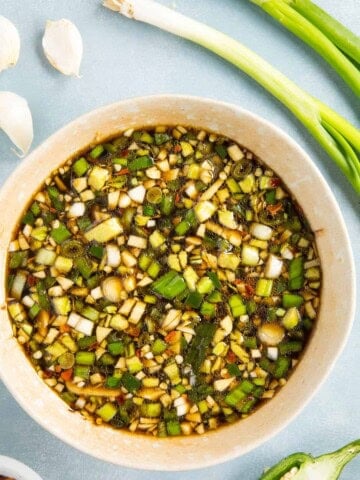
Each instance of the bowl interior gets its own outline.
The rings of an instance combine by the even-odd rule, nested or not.
[[[24,464],[15,459],[5,456],[0,456],[0,475],[12,477],[17,480],[41,480],[40,476]]]
[[[285,134],[257,116],[232,105],[193,97],[175,96],[157,96],[128,100],[105,107],[79,118],[52,136],[25,160],[4,186],[0,194],[0,202],[8,208],[0,211],[0,247],[3,253],[7,251],[9,241],[24,208],[47,176],[60,165],[90,145],[120,133],[125,129],[159,125],[174,125],[179,124],[201,127],[227,136],[250,149],[280,175],[301,206],[315,234],[323,271],[323,282],[321,306],[318,320],[305,354],[286,385],[272,400],[246,419],[208,434],[183,438],[157,439],[95,426],[82,418],[80,414],[69,412],[67,405],[40,380],[13,336],[5,305],[6,254],[0,255],[0,373],[3,380],[18,402],[37,422],[66,442],[85,452],[110,462],[136,468],[167,470],[179,470],[204,467],[236,457],[258,446],[281,429],[305,406],[327,375],[344,345],[351,326],[354,310],[354,270],[350,246],[341,214],[332,194],[319,172],[302,149]],[[172,456],[168,452],[168,448],[172,448]]]

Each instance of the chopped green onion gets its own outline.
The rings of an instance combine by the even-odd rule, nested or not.
[[[198,309],[200,306],[203,300],[203,295],[196,291],[194,291],[189,293],[185,301],[185,304],[192,308]]]
[[[214,304],[206,301],[204,301],[201,306],[200,311],[200,313],[206,317],[214,317],[216,313],[216,308]]]
[[[256,288],[256,295],[264,297],[268,297],[271,295],[272,291],[273,284],[273,280],[262,278],[261,278],[257,281]]]
[[[141,384],[140,380],[139,380],[133,375],[131,373],[125,372],[121,378],[121,383],[125,389],[132,393],[136,391],[140,388]]]
[[[236,294],[229,297],[229,306],[230,306],[233,317],[239,317],[246,314],[247,311],[246,306],[243,302],[243,301],[240,295]]]
[[[143,402],[141,406],[141,415],[145,417],[149,417],[152,418],[156,417],[160,417],[162,409],[162,407],[161,403],[147,403]]]
[[[125,351],[125,349],[124,344],[120,341],[115,341],[117,342],[109,343],[107,346],[109,353],[114,356],[123,355]]]
[[[105,386],[109,388],[117,388],[119,387],[121,383],[121,379],[120,377],[110,376],[111,377],[107,377],[106,381]]]
[[[230,363],[232,364],[228,364],[226,367],[228,371],[231,376],[240,377],[242,376],[242,374],[237,364],[235,363]]]
[[[76,353],[76,357],[75,358],[76,364],[90,366],[94,364],[95,360],[95,353],[93,352],[81,351]]]
[[[166,422],[166,427],[168,435],[172,436],[176,436],[181,435],[181,429],[180,424],[178,420],[170,420]]]
[[[168,134],[164,133],[155,133],[154,136],[155,140],[155,144],[159,146],[169,141],[171,138]]]
[[[199,370],[205,358],[207,348],[210,344],[213,338],[216,329],[216,325],[211,323],[201,323],[196,327],[195,331],[195,335],[191,342],[188,350],[185,357],[185,361],[191,365],[194,373],[198,373]]]
[[[64,201],[60,199],[60,194],[58,190],[55,186],[50,186],[47,188],[47,192],[49,196],[51,202],[54,208],[59,211],[63,211],[64,209]]]
[[[100,157],[105,151],[103,145],[98,145],[92,149],[90,153],[90,157],[93,159],[96,159]]]
[[[103,421],[108,422],[115,416],[117,412],[117,409],[112,403],[108,402],[102,406],[98,409],[96,410],[96,414],[101,417]]]
[[[301,352],[303,348],[303,346],[302,342],[298,341],[292,341],[290,342],[284,343],[279,345],[279,351],[281,355],[286,355],[290,353],[294,353]]]
[[[161,211],[164,215],[169,216],[172,212],[174,208],[175,204],[174,206],[175,199],[174,201],[174,196],[170,194],[166,194],[168,195],[163,195],[162,200],[160,207]]]
[[[183,292],[186,288],[186,284],[182,276],[181,276],[175,271],[172,270],[167,273],[161,277],[152,284],[152,291],[165,298],[170,300],[176,297]]]
[[[92,346],[96,345],[97,341],[96,336],[87,336],[80,338],[78,341],[78,345],[81,350],[85,350]]]
[[[93,266],[91,261],[89,258],[85,257],[75,258],[75,265],[76,267],[84,278],[87,279],[90,277],[93,270]]]
[[[211,271],[207,272],[207,275],[211,280],[213,284],[216,289],[221,289],[221,283],[216,273]]]
[[[30,211],[29,211],[23,216],[22,221],[23,224],[31,225],[31,226],[33,225],[35,221],[35,217],[33,213]]]
[[[276,362],[275,365],[274,373],[274,377],[278,379],[283,378],[287,373],[291,365],[291,359],[287,357],[279,357]]]
[[[152,353],[155,355],[160,355],[165,351],[167,347],[167,343],[164,341],[160,339],[156,339],[153,344],[151,348]]]
[[[152,205],[147,204],[143,206],[143,215],[146,216],[150,217],[154,216],[156,211],[154,206]]]
[[[131,172],[135,172],[139,170],[146,169],[153,165],[153,161],[152,160],[149,156],[145,155],[146,156],[140,156],[128,163],[127,167]]]
[[[23,264],[26,260],[28,256],[28,255],[27,251],[16,251],[11,254],[10,257],[9,265],[10,269],[14,269],[18,268],[23,265]]]
[[[80,365],[75,365],[74,370],[74,377],[78,377],[82,378],[86,380],[89,378],[90,374],[90,366]],[[87,353],[86,351],[85,353]]]
[[[304,284],[304,258],[300,256],[295,258],[290,261],[289,270],[289,285],[288,283],[289,290],[297,290],[302,288]]]
[[[61,244],[66,240],[70,238],[71,236],[71,232],[66,228],[64,224],[60,224],[59,227],[55,228],[51,230],[50,235],[55,241],[56,243]]]
[[[175,227],[175,231],[177,235],[182,236],[189,231],[191,227],[193,227],[197,223],[195,214],[193,210],[188,210],[182,221]]]
[[[304,298],[300,295],[284,293],[282,299],[282,303],[284,308],[299,307],[303,304],[304,300]]]
[[[82,157],[74,163],[72,169],[76,176],[79,177],[83,176],[88,170],[89,169],[89,165],[85,158],[83,157]]]

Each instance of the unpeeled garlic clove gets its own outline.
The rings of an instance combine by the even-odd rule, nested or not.
[[[20,39],[18,31],[12,22],[5,17],[0,15],[0,72],[9,68],[10,67],[15,66],[18,60],[20,52]]]
[[[45,55],[52,66],[65,75],[70,75],[79,76],[80,65],[82,60],[83,48],[82,38],[80,33],[76,26],[70,21],[66,19],[62,19],[57,21],[47,21],[45,31],[42,42],[43,48]]]
[[[32,116],[27,101],[20,96],[14,93],[6,91],[2,91],[0,94],[0,129],[2,129],[21,152],[24,156],[27,153],[31,145],[33,138],[33,127]]]

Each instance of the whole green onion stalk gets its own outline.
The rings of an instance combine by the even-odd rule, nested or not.
[[[317,13],[320,9],[309,0],[250,0],[252,3],[256,4],[285,27],[296,35],[321,55],[337,72],[359,97],[360,95],[360,68],[351,62],[332,40],[332,38],[342,40],[339,44],[344,48],[344,52],[348,55],[352,55],[354,60],[360,63],[360,38],[355,35],[323,11],[321,17],[315,17],[314,22],[318,18],[317,24],[311,22],[312,12]],[[305,17],[309,14],[309,20]],[[296,10],[300,7],[300,11]]]
[[[281,480],[285,479],[298,480],[337,480],[345,466],[360,453],[360,440],[357,440],[334,452],[323,455],[315,458],[308,454],[302,453],[295,453],[285,458],[264,473],[259,480]]]
[[[360,66],[360,37],[356,35],[329,14],[309,0],[287,0],[290,5],[304,17],[308,19],[312,24],[316,26],[344,53],[355,62],[358,67]]]
[[[255,80],[286,106],[304,125],[332,158],[348,179],[357,193],[360,194],[360,161],[358,155],[360,151],[360,131],[345,119],[330,108],[301,89],[293,82],[255,53],[230,37],[206,25],[185,16],[152,0],[104,0],[104,6],[128,17],[150,24],[199,44],[215,53],[236,66]]]

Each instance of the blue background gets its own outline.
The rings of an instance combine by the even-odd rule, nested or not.
[[[19,29],[22,41],[21,57],[17,67],[0,74],[0,90],[12,90],[28,99],[33,115],[35,133],[34,148],[51,134],[74,118],[101,105],[130,97],[159,93],[180,93],[204,96],[235,103],[264,117],[287,132],[307,151],[327,179],[341,207],[350,235],[358,272],[360,265],[360,242],[359,199],[334,165],[312,138],[287,110],[250,79],[227,63],[199,47],[146,25],[133,22],[103,8],[99,0],[0,0],[0,13],[13,21]],[[300,416],[279,435],[245,456],[219,466],[192,472],[174,473],[152,473],[121,468],[96,460],[69,447],[40,427],[24,413],[0,382],[0,454],[16,457],[33,468],[46,480],[98,480],[102,479],[123,480],[167,479],[197,480],[226,479],[257,480],[263,469],[291,452],[301,450],[317,454],[335,449],[355,438],[360,437],[360,320],[356,319],[349,342],[330,377]],[[180,11],[205,22],[233,36],[260,54],[305,89],[330,105],[355,123],[359,125],[359,101],[322,59],[246,0],[162,0]],[[78,27],[84,40],[84,55],[80,79],[68,78],[55,71],[47,62],[42,53],[41,40],[46,19],[70,18]],[[360,0],[316,0],[356,32],[360,31]],[[0,181],[1,185],[21,161],[10,150],[10,142],[0,131]],[[360,458],[348,467],[342,476],[342,480],[355,480],[360,474]]]

